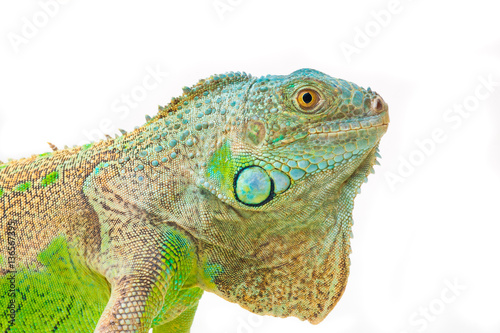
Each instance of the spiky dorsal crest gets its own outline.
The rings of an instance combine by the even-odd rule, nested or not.
[[[228,73],[216,75],[215,74],[206,79],[202,79],[197,83],[191,87],[183,87],[183,93],[181,96],[173,98],[169,104],[163,107],[159,106],[158,114],[149,121],[154,121],[168,116],[168,115],[177,111],[179,107],[184,101],[193,99],[196,96],[202,95],[206,91],[211,90],[220,86],[224,86],[233,83],[246,81],[252,78],[252,76],[243,72],[228,72]]]

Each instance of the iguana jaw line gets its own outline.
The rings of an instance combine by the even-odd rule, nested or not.
[[[337,121],[329,121],[319,126],[310,128],[309,131],[310,134],[321,133],[328,132],[326,133],[344,132],[348,132],[352,130],[366,129],[383,126],[387,126],[389,122],[389,117],[387,112],[383,112],[385,113],[379,115],[367,117],[359,120]]]
[[[325,135],[331,136],[331,139],[335,139],[339,133],[348,133],[363,130],[372,130],[376,129],[378,130],[383,129],[382,134],[386,132],[389,122],[389,116],[387,111],[382,114],[364,118],[359,120],[339,121],[329,121],[319,126],[309,128],[307,133],[300,134],[277,142],[278,145],[284,145],[299,141],[300,140],[313,140],[317,138],[324,138]]]

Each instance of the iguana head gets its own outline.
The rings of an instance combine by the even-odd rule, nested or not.
[[[209,185],[222,195],[225,202],[242,209],[260,211],[286,207],[297,203],[303,191],[316,191],[334,180],[350,174],[376,147],[387,128],[388,120],[387,105],[377,93],[363,89],[352,83],[332,78],[315,70],[303,69],[286,76],[269,76],[254,80],[249,86],[241,113],[230,125],[227,139],[209,160],[206,175]],[[216,174],[222,170],[227,173],[218,178]],[[222,169],[219,164],[226,164]]]
[[[183,226],[199,240],[200,282],[205,288],[254,312],[284,317],[295,316],[317,324],[331,311],[344,290],[348,275],[353,202],[361,184],[372,169],[375,162],[379,141],[388,128],[388,106],[377,93],[311,69],[303,69],[286,76],[246,77],[230,84],[198,89],[199,100],[184,104],[201,108],[203,103],[211,102],[208,113],[215,117],[204,126],[195,127],[201,131],[208,129],[204,135],[195,133],[195,141],[199,144],[196,185],[200,192],[196,200],[195,216],[186,214],[190,222]],[[201,119],[207,115],[200,111]]]

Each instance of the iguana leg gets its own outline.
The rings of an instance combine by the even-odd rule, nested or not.
[[[155,329],[164,325],[172,322],[176,320],[185,312],[193,307],[193,305],[195,309],[203,293],[202,289],[198,287],[193,287],[180,290],[175,299],[174,302],[167,302],[166,300],[162,309],[158,314],[158,315],[153,321],[152,327]]]
[[[188,308],[177,317],[171,321],[159,326],[153,327],[153,333],[189,333],[194,317],[198,304],[199,303],[195,303],[195,304]]]
[[[161,304],[161,295],[156,288],[146,276],[141,277],[124,277],[117,286],[113,288],[111,296],[107,305],[98,322],[95,332],[147,332],[148,328],[158,309]]]
[[[112,264],[106,266],[106,275],[111,284],[111,296],[106,307],[99,320],[95,332],[136,332],[143,333],[148,331],[152,324],[155,317],[160,313],[164,304],[175,304],[179,296],[182,287],[190,273],[193,265],[192,250],[189,246],[189,241],[175,230],[165,233],[156,233],[152,230],[137,230],[137,224],[134,229],[137,235],[145,236],[149,241],[141,244],[139,239],[135,239],[129,234],[127,246],[121,249],[123,254],[116,265]],[[151,243],[157,243],[152,249]],[[114,248],[111,253],[118,249]],[[147,234],[153,232],[152,236]],[[111,263],[113,259],[108,259]]]
[[[120,179],[108,179],[105,172],[98,172],[87,178],[84,192],[98,216],[100,228],[100,249],[97,254],[90,252],[86,262],[106,278],[111,286],[111,296],[95,328],[95,332],[131,332],[146,333],[153,324],[154,318],[168,312],[169,307],[176,303],[180,291],[188,285],[193,285],[196,263],[196,251],[195,246],[189,235],[174,224],[148,212],[136,203],[149,202],[145,193],[133,188],[126,188],[131,183]]]

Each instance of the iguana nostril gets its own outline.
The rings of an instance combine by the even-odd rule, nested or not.
[[[382,112],[386,109],[386,104],[380,96],[376,96],[372,101],[371,109],[377,114],[381,113]]]

